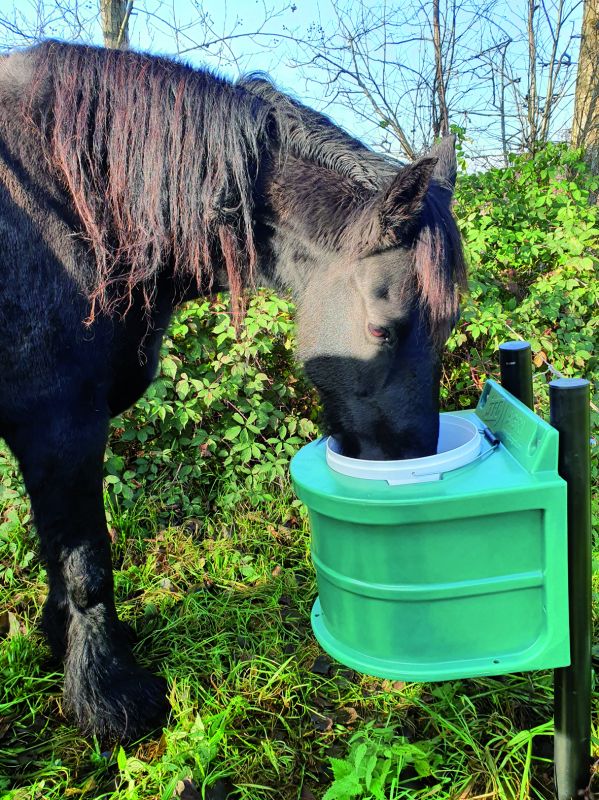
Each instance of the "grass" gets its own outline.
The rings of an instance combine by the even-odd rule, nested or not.
[[[374,769],[388,768],[392,777],[387,799],[515,800],[552,797],[552,675],[544,672],[433,684],[405,684],[361,676],[323,656],[310,631],[309,614],[316,590],[309,555],[309,532],[305,515],[284,485],[274,502],[222,511],[206,518],[174,520],[165,525],[159,498],[147,494],[143,503],[124,511],[107,501],[116,571],[116,590],[121,616],[135,627],[139,638],[135,649],[141,663],[168,677],[172,712],[165,729],[125,749],[83,739],[61,716],[61,681],[37,628],[45,594],[44,569],[39,562],[26,499],[16,491],[4,498],[0,529],[0,797],[4,800],[56,800],[64,798],[95,798],[159,800],[225,797],[225,789],[238,800],[321,800],[330,790],[333,776],[368,754]],[[594,753],[599,756],[598,714],[594,719]],[[599,711],[599,694],[595,694],[595,711]]]

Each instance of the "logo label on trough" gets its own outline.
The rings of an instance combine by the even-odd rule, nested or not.
[[[558,433],[550,425],[521,403],[502,387],[490,379],[486,384],[476,409],[477,415],[500,440],[503,445],[530,471],[536,471],[540,469],[555,469],[557,464]]]

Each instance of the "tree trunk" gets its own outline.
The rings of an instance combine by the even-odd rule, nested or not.
[[[129,18],[133,4],[132,0],[100,0],[101,22],[105,47],[116,49],[127,49],[129,45],[128,30],[128,24]]]
[[[527,106],[528,125],[527,142],[527,147],[530,153],[534,154],[536,150],[538,135],[538,125],[537,90],[536,74],[537,68],[537,52],[534,25],[534,14],[537,9],[536,0],[529,0],[528,7],[528,35],[529,57],[529,76]]]
[[[575,98],[575,105],[572,129],[572,142],[574,146],[585,148],[585,158],[594,174],[599,174],[599,0],[585,0],[583,17],[581,41]]]
[[[438,135],[443,138],[449,134],[449,117],[445,93],[445,79],[443,65],[443,58],[440,25],[440,21],[439,0],[433,0],[433,18],[432,22],[433,32],[433,38],[436,72],[436,86],[439,109],[439,128]]]

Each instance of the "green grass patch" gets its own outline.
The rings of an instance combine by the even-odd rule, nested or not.
[[[30,522],[21,523],[13,505],[10,526],[2,530],[2,562],[12,569],[10,585],[3,587],[0,603],[9,618],[1,647],[0,797],[13,799],[78,797],[123,799],[220,796],[209,787],[228,786],[232,797],[246,800],[332,798],[551,798],[552,789],[552,689],[550,672],[434,684],[407,684],[363,677],[323,656],[311,633],[308,614],[315,595],[307,521],[288,491],[257,511],[250,506],[174,526],[163,525],[152,506],[139,504],[127,511],[109,504],[116,565],[116,588],[120,614],[137,630],[136,654],[144,665],[168,677],[172,712],[166,728],[129,747],[103,750],[98,743],[84,739],[61,717],[61,676],[49,662],[49,654],[36,628],[45,591],[43,568],[22,542],[31,545]],[[18,508],[27,520],[26,504]]]

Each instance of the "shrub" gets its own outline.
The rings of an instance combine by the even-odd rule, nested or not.
[[[461,321],[448,343],[443,395],[448,406],[469,405],[474,402],[484,377],[496,371],[496,351],[500,342],[520,337],[531,342],[536,367],[541,370],[536,388],[543,407],[546,399],[544,375],[551,378],[556,370],[568,376],[580,375],[593,379],[597,376],[597,358],[593,352],[598,330],[597,304],[599,289],[598,273],[599,235],[597,206],[589,203],[589,196],[599,188],[599,181],[588,173],[580,152],[561,145],[549,144],[533,158],[527,155],[513,155],[507,168],[490,170],[482,174],[461,176],[456,195],[455,211],[462,233],[470,265],[470,291],[463,304]]]
[[[215,501],[229,506],[241,498],[271,499],[286,478],[289,458],[299,446],[316,435],[314,395],[299,374],[293,359],[293,337],[292,307],[289,301],[261,291],[251,298],[244,326],[238,337],[232,327],[226,302],[222,298],[191,303],[178,312],[163,344],[160,374],[136,407],[114,422],[107,458],[107,483],[113,496],[126,506],[133,504],[143,489],[144,481],[152,479],[154,493],[159,489],[161,503],[172,510],[183,509],[186,514],[199,513]]]

